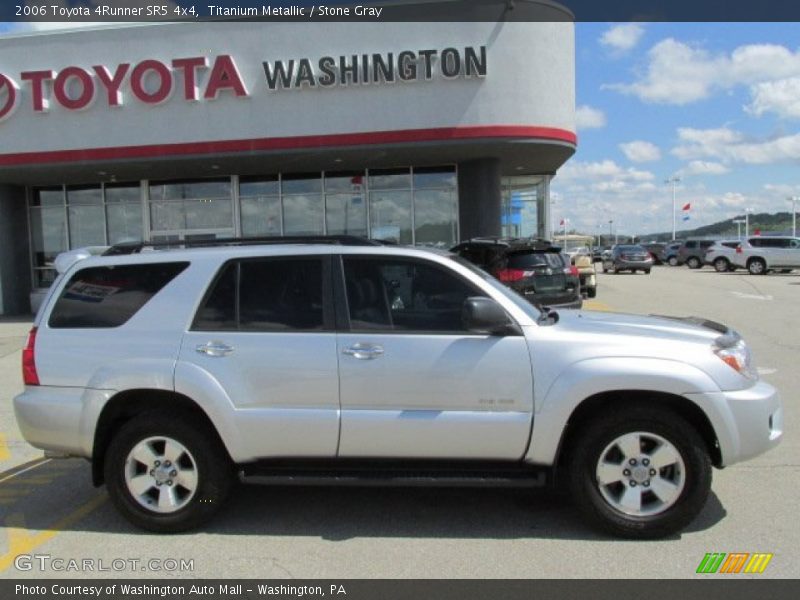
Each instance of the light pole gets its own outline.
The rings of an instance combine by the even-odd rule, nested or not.
[[[744,219],[733,219],[735,220],[731,221],[737,225],[737,239],[741,240],[741,225],[746,222]]]
[[[609,220],[608,222],[609,226],[609,245],[611,245],[611,239],[613,235],[613,220]]]
[[[744,213],[745,211],[745,237],[749,237],[749,215],[754,212],[752,208],[745,208]]]
[[[672,188],[672,241],[675,241],[676,237],[676,184],[681,181],[679,177],[674,175],[664,181],[666,182],[664,183],[671,184]]]
[[[792,203],[792,236],[797,238],[796,227],[796,201],[800,200],[800,196],[792,196],[787,198],[787,202],[788,201]]]

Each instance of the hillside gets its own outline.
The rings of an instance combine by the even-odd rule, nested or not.
[[[792,228],[792,220],[791,212],[763,213],[750,214],[749,223],[751,233],[758,229],[764,234],[791,234]],[[713,238],[726,237],[737,238],[737,224],[732,221],[745,218],[743,214],[732,218],[709,225],[689,230],[677,229],[677,239],[684,239],[690,237],[704,237]],[[672,237],[671,231],[641,236],[642,241],[669,241]],[[744,235],[744,223],[741,227],[742,235]]]

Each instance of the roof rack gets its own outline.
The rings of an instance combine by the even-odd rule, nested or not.
[[[144,248],[166,248],[188,248],[230,246],[289,244],[331,244],[347,246],[379,246],[383,244],[379,241],[357,236],[347,235],[331,235],[329,236],[278,236],[235,238],[223,238],[196,240],[179,240],[152,242],[126,242],[113,245],[104,252],[103,256],[123,255],[140,253]]]

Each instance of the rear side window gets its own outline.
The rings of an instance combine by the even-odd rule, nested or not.
[[[696,247],[697,246],[697,242],[692,241],[688,241],[685,243],[685,247],[691,249]]]
[[[740,243],[741,242],[735,241],[733,242],[723,242],[722,245],[729,248],[733,249],[737,247]]]
[[[321,330],[326,328],[323,286],[323,268],[322,259],[317,257],[305,258],[275,258],[237,261],[227,264],[213,285],[197,313],[192,329],[204,331],[260,331],[264,332]]]
[[[714,241],[701,241],[700,244],[701,248],[707,248],[713,245],[714,243]]]
[[[173,262],[93,267],[80,270],[73,275],[63,289],[49,318],[49,327],[54,328],[112,328],[122,325],[135,315],[145,304],[188,266],[189,262]]]

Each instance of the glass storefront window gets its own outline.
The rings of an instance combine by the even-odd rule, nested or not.
[[[284,235],[323,235],[323,216],[322,179],[320,174],[312,174],[310,175],[295,175],[282,177],[281,183],[283,208],[283,221]]]
[[[156,231],[215,229],[231,229],[233,221],[233,211],[230,179],[218,180],[184,181],[150,184],[150,196],[151,230]]]
[[[455,190],[456,186],[456,174],[453,168],[442,169],[434,166],[434,168],[415,168],[413,174],[413,182],[415,190],[421,189],[440,188],[451,189]]]
[[[457,199],[455,189],[440,189],[422,190],[414,189],[415,243],[419,245],[425,245],[446,248],[452,247],[457,241]]]
[[[375,239],[402,244],[413,244],[411,212],[412,197],[410,189],[406,191],[370,191],[369,197],[370,205],[370,236]]]
[[[64,191],[62,186],[58,186],[56,187],[34,189],[32,201],[32,206],[64,206]]]
[[[534,237],[538,235],[538,222],[537,207],[539,198],[543,196],[544,180],[543,176],[522,176],[503,178],[501,183],[502,187],[501,226],[503,235],[514,237]]]
[[[67,250],[67,231],[66,216],[63,206],[31,207],[31,234],[34,268],[43,268],[52,269],[55,258],[61,252]],[[50,274],[50,281],[54,276],[54,271]]]
[[[67,187],[66,195],[68,207],[70,242],[72,248],[102,245],[106,244],[105,223],[105,217],[103,203],[103,189],[99,186],[73,187]]]
[[[348,235],[367,236],[366,204],[365,191],[365,177],[363,172],[347,172],[343,173],[325,173],[325,192],[326,230],[329,235]]]
[[[280,199],[280,183],[278,175],[259,178],[240,178],[239,189],[241,220],[241,232],[244,237],[273,236],[280,236],[282,231],[282,221]]]
[[[279,196],[257,196],[255,197],[241,197],[241,229],[243,237],[272,236],[281,236],[281,212]]]
[[[108,244],[114,244],[139,241],[143,240],[143,234],[141,188],[137,182],[128,184],[110,184],[105,186],[105,194],[108,236]]]
[[[370,170],[369,175],[369,190],[385,190],[410,189],[411,185],[411,174],[410,169],[381,169],[377,170]]]

